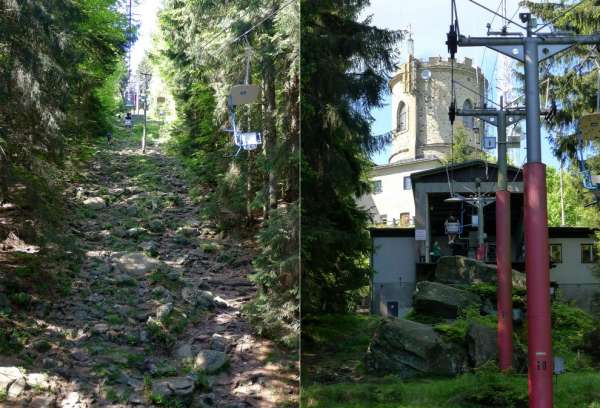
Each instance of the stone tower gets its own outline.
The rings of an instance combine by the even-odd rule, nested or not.
[[[427,61],[417,60],[411,54],[407,63],[403,64],[390,81],[389,85],[392,92],[392,106],[394,135],[392,153],[389,159],[390,163],[429,157],[450,158],[451,128],[448,117],[448,111],[451,101],[451,61],[437,57],[432,57]],[[470,108],[483,106],[487,83],[480,69],[473,66],[471,59],[465,58],[464,62],[455,61],[454,70],[455,89],[457,108]],[[456,117],[455,128],[463,125],[467,133],[467,143],[477,149],[481,149],[481,137],[483,130],[478,120],[467,117]]]

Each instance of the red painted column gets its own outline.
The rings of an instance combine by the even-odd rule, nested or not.
[[[529,408],[551,408],[553,404],[553,387],[552,378],[553,368],[549,287],[549,263],[547,217],[547,205],[545,164],[535,162],[524,165],[524,181],[525,185],[524,198],[527,296],[528,338],[528,352]]]
[[[496,191],[496,252],[497,274],[497,299],[498,321],[498,334],[499,366],[501,371],[506,371],[512,369],[512,353],[513,349],[512,336],[513,331],[512,322],[512,276],[511,235],[510,214],[511,210],[510,205],[510,192],[503,190]]]

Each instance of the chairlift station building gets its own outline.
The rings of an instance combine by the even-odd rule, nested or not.
[[[448,117],[448,108],[451,102],[451,62],[437,57],[422,61],[409,56],[408,62],[400,67],[389,83],[392,94],[392,102],[394,138],[389,163],[375,168],[371,177],[374,187],[373,192],[358,199],[359,205],[368,210],[379,228],[370,229],[374,247],[372,262],[375,272],[371,285],[371,313],[400,316],[412,307],[412,295],[416,282],[427,277],[436,266],[430,252],[437,241],[443,256],[457,252],[449,247],[443,223],[451,215],[457,217],[465,227],[459,239],[459,254],[474,258],[477,242],[477,226],[471,226],[476,209],[464,203],[445,202],[452,192],[467,196],[472,195],[476,189],[475,179],[479,177],[481,191],[494,198],[497,182],[497,165],[479,160],[447,166],[451,151],[451,129]],[[549,229],[550,252],[552,256],[551,280],[559,285],[563,294],[588,310],[593,307],[593,294],[600,290],[600,282],[593,273],[593,259],[594,231],[587,228],[558,227]],[[508,166],[508,188],[511,193],[512,263],[514,269],[524,271],[523,173],[520,169]],[[457,107],[467,109],[483,105],[487,82],[479,68],[474,67],[470,58],[454,65],[455,89]],[[495,263],[495,204],[485,206],[483,220],[487,247],[486,262]],[[482,150],[481,139],[484,133],[483,123],[476,119],[461,116],[454,125],[463,126],[467,136],[467,144],[477,150]]]

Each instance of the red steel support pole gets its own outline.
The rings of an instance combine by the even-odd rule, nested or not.
[[[545,165],[540,162],[530,162],[524,166],[524,192],[526,267],[527,297],[528,331],[528,363],[529,399],[531,408],[551,408],[553,404],[553,366],[551,332],[550,300],[549,293],[549,260],[548,245],[546,184]]]
[[[496,252],[497,274],[497,294],[498,328],[499,366],[501,371],[506,371],[511,369],[512,365],[512,353],[513,349],[512,336],[512,271],[510,211],[510,192],[503,190],[496,191]]]

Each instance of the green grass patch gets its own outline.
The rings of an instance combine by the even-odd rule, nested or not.
[[[371,338],[375,330],[381,322],[381,317],[366,315],[349,314],[347,315],[328,315],[306,318],[303,323],[302,338],[302,374],[304,383],[329,383],[364,375],[364,357]]]
[[[528,407],[527,396],[527,377],[522,375],[505,375],[493,372],[466,374],[454,379],[428,379],[405,381],[392,377],[388,377],[376,382],[335,384],[331,385],[313,385],[303,389],[301,405],[304,408],[458,408],[524,408]],[[555,408],[600,408],[600,373],[569,373],[560,376],[554,390]]]

